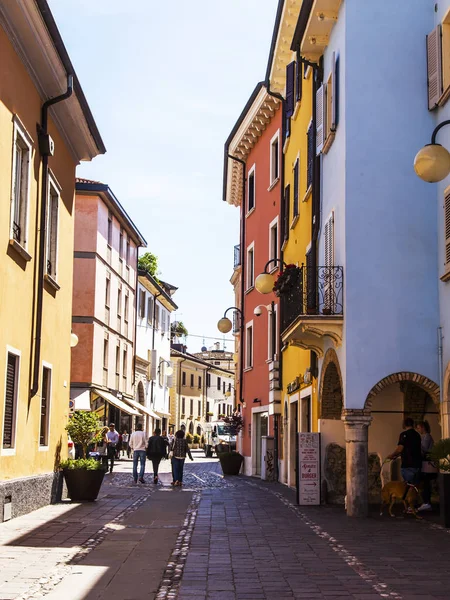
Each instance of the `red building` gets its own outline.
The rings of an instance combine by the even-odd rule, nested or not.
[[[242,311],[243,319],[236,332],[239,337],[239,366],[237,380],[237,396],[244,419],[244,428],[240,437],[240,450],[245,457],[245,473],[249,475],[260,475],[265,462],[261,460],[262,436],[276,436],[281,394],[278,383],[278,299],[275,295],[263,296],[255,289],[255,280],[258,274],[263,272],[268,261],[279,259],[281,234],[280,207],[282,184],[282,114],[281,101],[269,93],[263,83],[258,83],[225,144],[224,191],[224,200],[240,209],[241,228],[240,250],[231,281],[235,287],[237,306]],[[267,268],[268,272],[277,270],[277,263],[273,261]],[[275,439],[275,465],[278,444]]]

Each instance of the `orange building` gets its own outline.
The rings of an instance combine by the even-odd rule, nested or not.
[[[239,299],[243,320],[240,330],[240,352],[239,395],[244,422],[244,427],[240,439],[240,450],[245,458],[245,474],[259,476],[264,468],[262,437],[273,437],[275,466],[279,452],[278,427],[281,394],[278,380],[279,358],[278,335],[278,299],[273,293],[263,297],[255,288],[255,279],[266,267],[269,272],[277,272],[279,263],[281,233],[280,210],[282,183],[282,113],[280,100],[269,93],[263,83],[259,82],[233,129],[225,145],[224,198],[229,204],[240,207],[241,229],[239,266],[235,260],[235,270],[232,279],[233,286],[240,281]]]

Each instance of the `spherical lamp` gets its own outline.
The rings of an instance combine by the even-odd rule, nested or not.
[[[78,336],[74,333],[72,331],[70,338],[70,345],[72,348],[77,346],[79,340]]]
[[[272,274],[268,273],[262,273],[257,276],[255,282],[255,286],[258,292],[262,294],[268,294],[273,291],[274,283],[274,278]]]
[[[232,328],[232,324],[231,320],[226,317],[224,317],[218,321],[217,327],[220,332],[225,334],[230,332]]]
[[[174,371],[172,366],[168,366],[165,371],[167,376],[169,377],[172,376]]]
[[[450,153],[441,144],[428,144],[421,149],[416,155],[414,161],[414,169],[419,178],[427,182],[433,183],[441,181],[450,173]]]
[[[226,391],[225,393],[225,397],[229,398],[231,396],[231,392],[230,391]]]

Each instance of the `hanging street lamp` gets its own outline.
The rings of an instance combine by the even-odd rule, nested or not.
[[[445,120],[435,127],[431,137],[431,143],[424,146],[416,155],[414,161],[414,169],[419,178],[426,182],[433,183],[441,181],[447,177],[450,172],[450,154],[446,148],[436,142],[436,136],[439,130],[446,125],[450,124],[450,120]]]
[[[271,259],[265,265],[263,273],[259,274],[256,278],[255,283],[255,287],[259,293],[263,294],[267,294],[272,293],[275,281],[273,274],[267,272],[268,267],[272,263],[280,263],[283,267],[287,267],[286,263],[280,259]]]

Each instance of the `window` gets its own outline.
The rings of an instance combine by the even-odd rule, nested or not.
[[[278,258],[278,242],[279,244],[278,235],[278,217],[270,224],[269,235],[269,258],[270,260]],[[269,268],[275,268],[274,263]]]
[[[211,387],[211,374],[209,373],[207,373],[206,378],[206,384],[208,388]]]
[[[108,246],[112,247],[112,237],[113,221],[113,217],[111,212],[109,212],[108,215],[108,225],[107,242]]]
[[[27,219],[29,200],[30,163],[31,159],[32,140],[27,134],[25,130],[21,127],[17,118],[15,118],[14,123],[13,153],[12,176],[11,211],[11,229],[10,238],[14,240],[24,248],[27,246]]]
[[[307,132],[307,190],[312,186],[313,174],[314,149],[313,129],[312,121]]]
[[[124,305],[124,319],[125,323],[128,323],[129,311],[129,295],[128,291],[126,291]]]
[[[118,288],[117,307],[117,314],[119,319],[121,318],[122,314],[122,288],[120,287]]]
[[[141,319],[145,318],[145,299],[146,295],[144,290],[140,290],[139,293],[139,315]]]
[[[19,355],[8,351],[7,357],[5,398],[3,424],[3,449],[13,450],[15,446],[16,423],[17,415],[18,392],[19,376]]]
[[[437,107],[443,91],[443,73],[442,64],[443,60],[442,45],[442,25],[438,25],[426,38],[428,79],[428,107],[430,111]],[[448,36],[444,42],[447,45]]]
[[[193,388],[194,386],[194,376],[192,373],[190,376],[190,387]]]
[[[127,266],[130,262],[130,242],[129,238],[127,238],[126,247],[126,260]]]
[[[119,344],[116,348],[116,353],[115,370],[115,374],[116,388],[118,391],[119,387],[120,369],[120,348]]]
[[[285,242],[289,239],[289,235],[290,221],[289,223],[290,215],[290,185],[287,185],[285,189],[284,199],[283,232],[283,241]]]
[[[182,374],[182,385],[185,386],[186,384],[186,372],[183,371]]]
[[[276,306],[274,306],[274,310],[268,311],[268,360],[272,361],[276,360],[277,348],[277,317]]]
[[[193,399],[190,399],[190,416],[193,416],[193,401],[194,403]]]
[[[186,398],[182,397],[181,406],[181,414],[183,415],[187,414],[185,412],[185,399]]]
[[[255,208],[255,166],[253,166],[248,174],[248,182],[247,205],[247,214]]]
[[[119,248],[119,257],[121,261],[123,257],[123,247],[124,235],[124,231],[122,227],[120,229]]]
[[[321,85],[316,93],[316,155],[319,155],[322,151],[324,143],[324,129],[325,125],[324,120],[325,112],[324,108],[325,104],[324,91],[324,85]]]
[[[110,290],[111,282],[109,274],[107,274],[107,276],[105,284],[105,306],[109,308],[110,304]]]
[[[231,382],[229,382],[228,385],[228,392],[232,393],[231,392]]]
[[[128,356],[127,349],[126,347],[123,351],[123,373],[122,371],[123,376],[124,384],[126,384],[128,367],[127,354]]]
[[[154,304],[154,300],[152,296],[149,296],[147,300],[147,321],[148,325],[152,325],[153,317],[153,313],[154,307],[153,309]]]
[[[109,353],[109,344],[108,337],[105,337],[103,347],[103,384],[106,388],[108,385],[108,375]]]
[[[254,284],[254,242],[247,247],[247,284],[246,286],[247,290],[253,288]]]
[[[223,381],[222,386],[222,393],[225,394],[226,390],[226,383],[227,382]]]
[[[294,222],[299,215],[299,158],[297,158],[294,167],[294,180],[293,184],[294,188],[293,193],[293,218]]]
[[[219,365],[220,367],[221,362],[219,361],[214,361],[215,366],[216,365]]]
[[[160,313],[160,309],[159,305],[155,303],[155,312],[154,327],[157,331],[159,329]]]
[[[249,323],[246,328],[246,344],[245,365],[246,368],[253,368],[253,321],[250,325]]]
[[[201,402],[199,399],[198,404],[198,416],[201,416]]]
[[[285,102],[286,110],[285,108],[286,119],[289,120],[294,113],[295,105],[295,61],[293,61],[286,66],[286,104]]]
[[[161,333],[163,336],[166,332],[166,311],[163,309],[161,309]]]
[[[202,385],[202,377],[200,376],[198,376],[198,389],[201,389]]]
[[[59,202],[59,192],[55,184],[51,178],[49,184],[47,213],[47,227],[46,268],[46,272],[55,282],[57,277],[57,258],[58,236],[58,224]]]
[[[220,392],[221,388],[221,377],[217,377],[217,388]]]
[[[271,140],[270,153],[270,184],[273,185],[279,178],[279,159],[280,161],[279,152],[279,130]]]
[[[327,153],[334,139],[337,125],[337,64],[335,54],[333,51],[332,58],[332,67],[331,72],[324,87],[325,99],[323,120],[324,118],[324,141],[323,152]]]
[[[40,430],[39,443],[40,446],[48,446],[49,438],[50,403],[51,399],[51,369],[47,367],[43,367],[42,379],[41,400]]]

